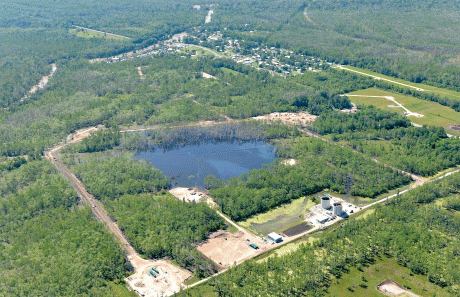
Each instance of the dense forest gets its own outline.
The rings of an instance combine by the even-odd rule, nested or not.
[[[411,127],[408,120],[394,113],[379,110],[373,107],[362,107],[360,112],[352,114],[346,114],[338,112],[334,112],[322,115],[313,125],[313,129],[320,134],[332,134],[332,139],[336,141],[347,141],[352,148],[376,158],[403,170],[424,176],[431,176],[443,170],[460,164],[460,138],[448,138],[443,128],[431,127]]]
[[[148,258],[154,258],[171,257],[181,266],[195,272],[196,277],[208,276],[216,271],[213,263],[205,259],[199,252],[195,250],[193,244],[206,239],[209,233],[224,227],[223,219],[204,203],[184,203],[163,190],[169,187],[169,181],[163,174],[146,163],[139,161],[128,155],[120,155],[112,157],[91,158],[81,163],[77,163],[74,156],[68,158],[66,163],[75,164],[72,168],[92,194],[98,199],[102,201],[109,214],[114,218],[133,246],[140,254]]]
[[[0,296],[116,296],[107,282],[119,281],[125,277],[128,267],[121,248],[103,224],[96,222],[89,209],[76,206],[77,197],[66,180],[59,176],[46,160],[30,160],[18,166],[0,171],[0,261],[1,265],[0,282]]]
[[[30,97],[28,103],[18,106],[12,106],[0,116],[0,155],[12,156],[41,153],[44,149],[58,142],[77,129],[100,124],[105,124],[110,127],[138,125],[173,124],[210,120],[223,120],[222,114],[235,118],[245,118],[277,111],[287,111],[306,110],[317,114],[348,106],[350,101],[337,95],[345,89],[349,91],[357,90],[371,85],[367,79],[355,81],[356,76],[352,74],[338,74],[333,69],[320,73],[307,73],[303,79],[277,77],[228,60],[203,57],[199,60],[184,59],[177,55],[168,55],[149,59],[109,64],[91,64],[82,60],[68,62],[54,75],[45,92],[40,92]],[[214,80],[203,78],[201,72],[210,73],[219,79]],[[144,79],[140,79],[136,69],[139,65],[143,67]],[[321,81],[338,87],[326,90]]]
[[[266,168],[251,171],[239,177],[230,179],[227,183],[210,191],[211,195],[220,206],[223,212],[228,215],[234,220],[239,221],[256,214],[265,212],[283,203],[287,203],[293,199],[312,194],[328,189],[344,194],[351,194],[356,196],[373,197],[410,182],[411,178],[366,158],[350,149],[328,144],[325,141],[304,137],[302,138],[295,138],[279,145],[278,156],[286,158],[293,158],[297,160],[297,164],[293,166],[286,165],[281,162],[271,164]]]
[[[206,285],[193,288],[180,294],[180,296],[202,296],[204,292],[212,292],[218,296],[325,296],[331,283],[336,278],[344,277],[350,267],[358,267],[369,266],[382,257],[394,257],[401,266],[409,267],[413,274],[426,275],[431,282],[442,288],[447,296],[456,296],[460,293],[459,272],[460,259],[454,255],[459,255],[460,217],[456,211],[450,211],[434,203],[440,199],[449,198],[460,190],[460,176],[458,173],[445,179],[422,187],[393,199],[383,206],[375,208],[375,212],[361,219],[352,219],[343,224],[323,233],[318,242],[305,244],[287,256],[270,257],[264,261],[248,261],[213,279]]]

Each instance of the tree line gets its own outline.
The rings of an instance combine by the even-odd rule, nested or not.
[[[326,296],[332,279],[344,277],[350,267],[365,267],[370,266],[382,257],[394,257],[399,265],[409,268],[413,274],[425,276],[448,296],[457,296],[460,292],[459,282],[460,272],[457,268],[460,263],[458,256],[460,243],[460,220],[458,214],[435,204],[438,199],[451,197],[460,190],[460,175],[456,174],[443,180],[425,185],[392,200],[386,204],[375,208],[375,212],[361,219],[350,219],[339,225],[325,231],[318,241],[304,244],[289,255],[270,257],[263,261],[250,260],[212,279],[206,284],[181,292],[178,296],[199,296],[209,290],[218,296],[271,296],[275,295],[286,296]],[[421,201],[419,196],[434,196],[431,201]]]

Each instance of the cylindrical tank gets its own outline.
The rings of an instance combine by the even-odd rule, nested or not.
[[[342,204],[340,203],[334,203],[333,206],[333,214],[337,216],[340,216],[341,215],[343,211],[342,208]]]
[[[321,205],[323,209],[329,209],[331,205],[330,204],[330,198],[326,196],[323,196],[321,199]]]

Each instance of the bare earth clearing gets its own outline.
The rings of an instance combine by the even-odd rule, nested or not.
[[[405,294],[409,295],[413,297],[419,297],[419,296],[406,289],[397,283],[391,280],[387,279],[378,285],[377,288],[379,291],[388,296],[399,296]]]
[[[317,116],[309,114],[308,112],[300,112],[294,113],[286,112],[278,113],[280,112],[275,112],[270,114],[253,117],[252,119],[256,120],[260,120],[265,121],[263,120],[274,121],[280,121],[283,123],[293,125],[298,125],[305,126],[309,123],[313,122],[316,120]]]
[[[144,79],[144,74],[143,76],[142,68],[139,66],[138,68],[137,66],[137,70],[139,75],[141,79]]]
[[[249,236],[241,231],[234,233],[224,230],[220,230],[210,235],[210,238],[197,246],[197,250],[199,251],[219,265],[223,267],[227,268],[235,264],[239,264],[245,260],[253,257],[258,254],[258,251],[266,251],[269,246],[260,239],[251,234]],[[249,246],[249,243],[255,243],[259,248],[259,250],[254,249]]]
[[[51,64],[51,72],[47,75],[42,77],[42,79],[28,91],[28,93],[19,101],[23,101],[29,97],[29,95],[33,94],[39,90],[39,89],[43,89],[47,84],[50,78],[53,76],[57,69],[57,67],[55,63]]]

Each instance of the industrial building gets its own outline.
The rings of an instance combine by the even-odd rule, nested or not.
[[[321,214],[317,216],[316,219],[318,223],[323,224],[330,220],[330,217],[323,214]]]
[[[278,234],[274,232],[271,232],[273,233],[268,234],[268,238],[276,243],[282,242],[283,241],[282,237]]]
[[[341,203],[337,202],[333,204],[333,215],[337,216],[341,216],[343,212],[342,205]]]

